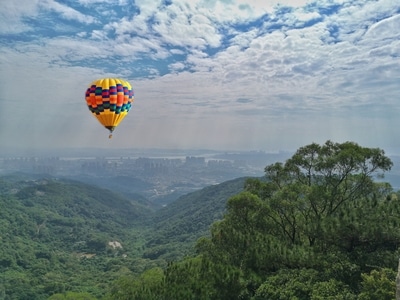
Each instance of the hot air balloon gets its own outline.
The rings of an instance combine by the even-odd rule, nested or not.
[[[103,78],[92,82],[86,91],[85,97],[89,109],[101,124],[110,131],[109,139],[111,138],[114,130],[124,118],[130,110],[132,102],[134,101],[134,92],[129,82],[118,78]]]

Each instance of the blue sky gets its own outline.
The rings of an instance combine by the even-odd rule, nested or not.
[[[392,0],[284,0],[191,0],[19,0],[0,3],[0,144],[6,146],[32,149],[66,147],[214,149],[223,150],[293,150],[313,142],[322,143],[329,139],[337,142],[354,141],[363,146],[383,148],[388,153],[400,153],[399,129],[400,125],[400,2]],[[116,130],[112,140],[108,140],[108,133],[89,112],[84,97],[85,90],[92,81],[103,77],[119,77],[129,81],[135,90],[135,101],[129,114]]]

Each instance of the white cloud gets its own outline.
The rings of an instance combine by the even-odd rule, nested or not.
[[[301,10],[296,10],[293,15],[297,20],[298,21],[303,24],[309,21],[321,18],[321,16],[319,13],[315,12],[309,12]],[[301,24],[296,24],[299,25]]]
[[[96,19],[91,16],[85,15],[74,9],[66,5],[60,4],[60,3],[53,0],[41,0],[40,3],[42,9],[50,10],[60,14],[61,17],[66,19],[69,20],[74,20],[82,23],[89,24],[97,22]]]
[[[182,62],[179,62],[171,64],[170,63],[169,68],[173,71],[178,71],[182,70],[186,67],[185,64],[182,63]]]
[[[207,15],[209,15],[212,20],[219,23],[236,23],[245,22],[259,18],[267,13],[272,13],[277,6],[303,7],[308,1],[304,0],[272,0],[266,1],[252,0],[220,1],[216,0],[212,1],[206,0],[196,2],[195,8],[204,11],[208,11]]]
[[[245,32],[237,32],[235,35],[230,41],[232,44],[237,45],[242,48],[245,48],[249,46],[257,36],[259,34],[259,30],[257,29],[253,29]]]
[[[394,15],[398,9],[398,4],[391,0],[380,0],[378,1],[354,1],[347,3],[340,9],[339,13],[329,17],[326,20],[327,24],[333,25],[338,28],[338,40],[346,40],[352,42],[358,42],[368,30],[368,28],[381,19]]]
[[[32,30],[32,28],[23,22],[23,18],[28,17],[36,17],[39,12],[39,4],[41,0],[23,0],[19,1],[2,1],[1,5],[0,14],[0,34],[13,34],[22,32]]]
[[[104,4],[110,5],[108,4],[117,5],[129,5],[129,0],[78,0],[79,3],[83,5],[88,6],[95,4],[97,5]]]
[[[114,30],[117,35],[121,37],[127,35],[138,35],[144,37],[154,34],[154,32],[160,36],[159,42],[167,45],[171,45],[194,48],[217,47],[221,45],[221,29],[232,24],[256,19],[269,12],[277,5],[279,1],[271,1],[267,3],[260,3],[260,1],[231,1],[227,2],[221,1],[180,1],[176,0],[167,6],[161,6],[161,1],[136,1],[141,14],[125,18],[118,22],[114,22],[105,26],[105,30]],[[298,15],[302,22],[316,16],[316,13],[304,13]],[[306,1],[286,1],[285,4],[290,5],[300,6],[306,3]],[[245,39],[251,38],[247,33],[247,37],[243,33],[241,42],[246,43]],[[232,42],[239,42],[238,37]]]
[[[0,18],[0,33],[7,34],[15,34],[28,31],[33,31],[36,29],[25,22],[25,19],[34,19],[39,17],[40,13],[43,13],[48,10],[56,12],[63,18],[69,20],[74,20],[83,23],[88,24],[97,22],[94,17],[85,15],[74,9],[66,5],[61,4],[53,0],[22,0],[18,1],[4,1],[1,3]]]
[[[172,4],[154,13],[154,24],[151,26],[154,31],[161,36],[163,43],[179,46],[196,47],[204,48],[206,46],[217,47],[220,43],[220,36],[215,26],[207,16],[191,9],[188,5],[183,4],[177,3],[179,4]]]
[[[382,40],[382,36],[383,38],[384,36],[383,40],[387,41],[389,39],[395,40],[399,40],[400,38],[400,31],[398,30],[400,27],[400,15],[395,15],[397,16],[391,16],[371,25],[367,32],[366,31],[364,39],[365,38],[378,39]]]

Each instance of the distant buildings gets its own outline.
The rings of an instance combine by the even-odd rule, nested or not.
[[[158,152],[152,157],[144,157],[141,152],[137,157],[123,151],[122,156],[108,155],[90,156],[95,152],[85,155],[80,154],[60,157],[53,156],[45,157],[15,157],[11,156],[0,158],[0,175],[16,172],[23,172],[58,177],[69,178],[103,186],[107,188],[116,189],[129,194],[138,193],[151,200],[163,199],[168,202],[184,194],[209,185],[216,184],[239,177],[250,176],[262,176],[267,160],[258,153],[254,156],[224,153],[210,154],[183,155],[183,153],[176,154],[171,152],[164,154]],[[257,159],[252,161],[250,157],[254,157]],[[264,158],[260,163],[260,157]]]

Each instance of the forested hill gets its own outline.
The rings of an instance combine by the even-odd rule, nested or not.
[[[43,208],[61,216],[69,218],[77,215],[95,219],[99,221],[111,221],[108,219],[115,219],[114,221],[123,224],[128,224],[149,212],[148,209],[143,205],[133,200],[129,200],[122,196],[97,186],[85,184],[77,181],[65,180],[60,180],[49,178],[44,178],[33,180],[26,180],[12,183],[4,177],[1,182],[3,186],[8,186],[13,188],[11,190],[3,189],[3,195],[7,194],[14,197],[27,207]]]
[[[193,254],[193,246],[198,238],[208,234],[210,225],[215,221],[222,218],[228,198],[240,192],[243,188],[245,177],[208,187],[181,197],[173,203],[159,210],[150,210],[141,198],[137,201],[96,186],[76,181],[57,179],[42,175],[15,174],[0,178],[0,296],[5,295],[7,299],[46,299],[53,294],[61,293],[69,291],[86,292],[98,299],[102,298],[114,280],[125,274],[138,274],[150,267],[166,265],[167,261],[178,260],[189,254]]]
[[[136,249],[141,247],[142,230],[138,230],[142,219],[150,213],[148,209],[132,200],[98,187],[77,182],[51,179],[31,179],[27,176],[0,177],[0,295],[6,295],[5,299],[46,299],[52,294],[70,290],[85,291],[99,297],[104,294],[108,284],[124,269],[124,265],[133,263],[137,256]]]
[[[172,203],[165,207],[155,212],[154,216],[152,219],[153,226],[150,228],[152,236],[146,246],[145,256],[154,259],[160,257],[170,260],[179,258],[193,250],[193,246],[198,238],[209,234],[210,225],[217,220],[221,220],[225,211],[227,200],[242,191],[246,178],[239,178],[215,185],[209,186],[197,191],[182,196]]]

